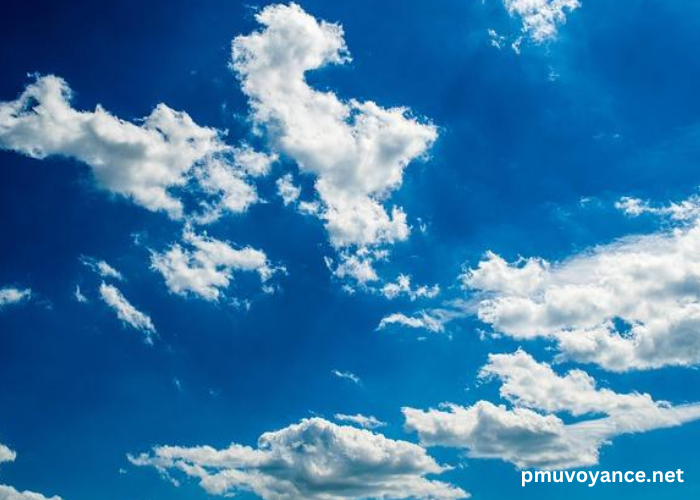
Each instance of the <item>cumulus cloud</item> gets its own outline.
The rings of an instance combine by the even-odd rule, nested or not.
[[[552,412],[567,412],[575,416],[600,413],[611,415],[627,412],[637,411],[641,412],[652,411],[660,406],[647,394],[620,394],[608,389],[600,389],[596,387],[596,381],[584,371],[575,369],[562,376],[556,374],[549,364],[539,363],[524,351],[519,350],[513,354],[490,354],[488,364],[482,368],[480,375],[482,379],[498,378],[501,382],[500,395],[514,405]]]
[[[0,443],[0,464],[7,462],[13,462],[16,458],[16,453],[12,450],[6,446]]]
[[[342,64],[350,60],[340,25],[317,20],[295,4],[267,6],[257,14],[256,19],[264,28],[249,35],[236,37],[232,45],[233,67],[241,81],[243,92],[249,97],[252,119],[256,126],[267,132],[274,149],[294,160],[302,173],[314,176],[320,204],[316,214],[324,220],[331,242],[336,248],[361,247],[392,243],[408,238],[409,230],[405,213],[399,207],[385,208],[384,203],[389,194],[401,185],[404,170],[410,162],[425,155],[437,136],[436,128],[411,116],[406,108],[383,108],[371,101],[341,100],[335,93],[319,91],[309,86],[305,78],[306,73],[331,64]]]
[[[215,129],[197,126],[186,113],[175,111],[163,104],[158,105],[150,115],[139,125],[118,119],[99,106],[92,112],[76,111],[71,104],[72,91],[63,79],[51,75],[37,78],[16,100],[0,104],[0,147],[16,151],[38,159],[54,155],[74,158],[91,166],[93,173],[100,184],[108,190],[130,198],[150,210],[163,210],[176,217],[182,214],[182,204],[168,192],[171,187],[185,185],[184,173],[197,162],[224,148]]]
[[[301,189],[296,185],[294,183],[292,174],[287,174],[276,181],[277,191],[284,204],[289,205],[295,203],[299,198],[301,194]]]
[[[4,485],[0,485],[0,500],[61,500],[61,498],[57,496],[50,497],[46,497],[38,493],[27,491],[19,491],[12,487]]]
[[[184,296],[191,294],[209,301],[218,300],[229,286],[235,271],[257,272],[263,284],[267,282],[276,271],[270,265],[264,252],[248,247],[240,249],[233,248],[229,243],[195,233],[190,229],[185,229],[182,244],[176,243],[163,253],[152,252],[151,260],[152,268],[163,276],[170,291],[176,294]]]
[[[373,416],[368,416],[360,414],[351,415],[347,414],[339,414],[334,414],[334,419],[342,422],[346,422],[354,424],[367,429],[373,429],[386,426],[386,423],[380,420]]]
[[[257,154],[248,148],[231,148],[222,141],[223,132],[196,124],[187,113],[175,111],[164,104],[157,105],[150,115],[137,122],[129,122],[115,117],[99,105],[92,111],[78,111],[71,106],[72,91],[64,80],[54,75],[37,77],[15,101],[0,102],[0,148],[14,151],[39,159],[55,156],[69,157],[89,165],[98,184],[106,190],[128,198],[148,210],[166,212],[173,218],[183,217],[184,205],[172,190],[185,187],[193,179],[199,179],[204,193],[221,195],[214,208],[224,207],[235,212],[243,211],[257,199],[254,188],[244,182],[246,175],[257,176],[265,172],[272,157]]]
[[[619,394],[607,389],[598,389],[592,378],[584,372],[574,370],[562,377],[554,372],[549,365],[538,363],[522,351],[511,355],[493,355],[482,371],[482,377],[498,377],[502,382],[501,395],[515,406],[511,409],[485,401],[480,401],[469,407],[446,403],[439,409],[420,410],[412,408],[403,408],[407,429],[417,432],[425,446],[444,446],[466,449],[470,457],[502,459],[522,468],[561,469],[596,465],[599,460],[600,449],[616,436],[675,426],[700,418],[700,404],[672,406],[664,402],[654,402],[649,395],[634,394]],[[601,414],[606,416],[566,423],[554,413],[568,413],[574,416]]]
[[[234,444],[223,450],[205,446],[191,448],[168,446],[154,448],[152,453],[129,458],[136,465],[154,467],[164,474],[177,472],[199,480],[200,484],[208,493],[216,495],[234,495],[241,492],[251,492],[266,500],[357,500],[370,498],[443,500],[463,498],[469,496],[462,490],[449,484],[425,477],[443,473],[447,468],[439,464],[419,446],[408,442],[392,440],[369,431],[348,426],[340,426],[319,418],[305,420],[280,430],[263,434],[259,439],[257,448]]]
[[[418,432],[424,445],[454,447],[467,450],[470,457],[500,459],[514,464],[519,468],[562,469],[586,467],[596,465],[599,460],[600,448],[616,436],[675,426],[700,418],[700,407],[693,405],[659,409],[652,415],[634,415],[627,419],[622,416],[608,417],[571,424],[566,424],[556,415],[544,415],[525,408],[506,409],[486,401],[481,401],[470,407],[451,405],[425,411],[404,407],[407,428]]]
[[[389,299],[395,299],[405,295],[407,297],[412,301],[422,298],[434,298],[439,294],[440,290],[439,285],[427,286],[425,285],[413,287],[411,283],[412,277],[404,274],[398,276],[396,282],[387,283],[382,287],[381,291],[384,296]]]
[[[194,168],[194,174],[203,192],[214,197],[214,202],[202,202],[203,213],[196,217],[196,222],[207,223],[219,219],[225,212],[238,213],[243,213],[252,205],[260,201],[257,191],[254,185],[250,183],[250,179],[267,175],[270,171],[273,163],[277,161],[277,155],[264,153],[256,151],[247,144],[240,147],[231,148],[229,156],[218,156]]]
[[[332,258],[326,258],[326,265],[335,277],[341,279],[351,278],[363,287],[370,283],[379,281],[379,277],[375,269],[374,265],[377,260],[384,257],[376,252],[363,248],[356,252],[342,252],[338,255],[337,264]]]
[[[8,286],[0,288],[0,310],[6,306],[20,303],[30,299],[32,293],[30,289],[20,289],[15,287]]]
[[[4,485],[0,485],[0,500],[61,500],[61,497],[56,496],[48,498],[40,494],[28,491],[21,492],[10,486]],[[16,453],[1,443],[0,444],[0,465],[4,462],[13,462],[16,458]]]
[[[128,325],[144,334],[144,341],[149,344],[153,344],[153,336],[156,335],[156,330],[150,317],[137,309],[125,298],[118,288],[114,286],[102,283],[99,289],[100,295],[102,299],[110,308],[114,310],[118,317],[124,324]]]
[[[538,44],[556,38],[559,26],[565,23],[567,14],[581,7],[581,3],[577,0],[503,0],[504,6],[510,15],[516,15],[521,18],[523,25],[523,32]]]
[[[551,264],[541,259],[526,259],[511,264],[495,254],[488,254],[483,262],[463,275],[464,286],[477,292],[477,314],[481,320],[491,325],[496,331],[520,339],[543,337],[555,340],[563,358],[585,363],[595,363],[608,370],[621,371],[656,368],[669,365],[689,366],[700,362],[700,270],[697,256],[700,251],[700,225],[696,223],[669,231],[628,238],[581,253],[559,263]]]

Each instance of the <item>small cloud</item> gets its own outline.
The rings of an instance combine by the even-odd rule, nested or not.
[[[153,336],[156,335],[156,330],[150,317],[135,308],[123,295],[116,287],[102,283],[99,290],[102,299],[110,308],[116,312],[118,318],[125,324],[145,334],[144,341],[148,344],[153,344]]]
[[[77,302],[81,303],[85,303],[89,302],[88,298],[83,294],[80,285],[76,285],[74,292],[74,297]]]
[[[581,3],[577,0],[503,0],[504,6],[510,15],[520,17],[522,21],[522,32],[537,44],[556,39],[559,26],[565,23],[567,14],[581,7]]]
[[[363,428],[369,429],[373,429],[386,426],[387,424],[373,416],[367,416],[360,414],[351,415],[338,413],[334,415],[335,419],[342,422],[347,422],[355,424]]]
[[[123,281],[124,279],[123,275],[117,270],[104,260],[99,260],[89,257],[81,257],[81,262],[102,278]]]
[[[440,292],[440,288],[438,285],[428,286],[425,285],[414,287],[411,284],[412,277],[408,275],[400,274],[395,282],[385,284],[381,290],[382,294],[388,299],[392,300],[402,296],[406,296],[412,301],[422,298],[435,298]]]
[[[31,298],[32,292],[30,289],[19,289],[15,287],[4,287],[0,289],[0,310],[6,306],[20,303],[28,300]]]
[[[277,191],[285,206],[296,203],[301,194],[301,190],[298,186],[294,184],[292,174],[287,174],[276,181]]]
[[[361,385],[362,383],[361,378],[351,372],[347,372],[341,371],[335,369],[330,372],[338,378],[347,380],[357,385]]]

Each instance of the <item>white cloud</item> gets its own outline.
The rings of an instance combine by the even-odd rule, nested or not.
[[[377,330],[381,330],[391,326],[395,326],[426,330],[435,333],[442,333],[446,331],[446,325],[455,320],[463,318],[473,313],[474,309],[473,305],[460,299],[443,302],[440,306],[422,310],[410,316],[403,313],[393,313],[383,318],[377,328]]]
[[[336,377],[347,380],[357,385],[361,385],[362,383],[360,377],[351,372],[344,371],[340,371],[335,369],[330,372]]]
[[[556,415],[544,415],[525,408],[506,409],[486,401],[481,401],[470,407],[448,405],[439,410],[433,409],[425,411],[404,407],[407,428],[418,432],[422,443],[427,446],[443,446],[467,449],[470,457],[499,459],[510,462],[520,468],[561,469],[578,468],[596,465],[599,460],[600,448],[616,436],[676,426],[700,418],[700,407],[695,405],[661,408],[651,415],[640,414],[630,415],[628,419],[623,415],[590,420],[567,425]]]
[[[623,197],[615,203],[615,207],[631,217],[637,217],[643,214],[650,214],[662,217],[666,217],[675,221],[682,221],[697,220],[700,216],[700,196],[697,195],[677,203],[672,202],[664,206],[653,206],[647,201],[631,197]]]
[[[0,500],[61,500],[61,498],[57,496],[50,497],[46,497],[38,493],[27,491],[21,492],[10,486],[0,485]]]
[[[396,325],[416,329],[424,329],[436,333],[444,332],[444,322],[439,318],[432,316],[429,312],[423,311],[415,316],[408,316],[402,313],[393,313],[383,318],[376,329],[381,330],[386,329],[387,327]]]
[[[101,186],[110,191],[130,198],[138,204],[154,211],[161,210],[168,212],[172,217],[181,217],[183,208],[181,202],[173,197],[168,190],[186,183],[185,175],[192,166],[225,149],[216,130],[199,126],[185,113],[175,111],[161,103],[138,125],[117,118],[99,106],[92,112],[77,111],[70,104],[72,93],[64,79],[50,75],[39,77],[26,88],[17,100],[0,103],[0,147],[16,151],[38,159],[56,155],[74,158],[89,165]]]
[[[185,188],[193,179],[198,182],[203,194],[215,196],[217,200],[199,218],[203,222],[214,220],[223,211],[241,212],[258,199],[255,188],[247,183],[247,178],[266,174],[277,156],[258,153],[245,145],[235,149],[222,142],[223,132],[196,124],[187,113],[175,111],[164,104],[157,105],[150,115],[142,120],[130,122],[115,117],[99,105],[92,111],[78,111],[71,106],[72,91],[64,80],[54,75],[37,77],[15,101],[0,102],[0,149],[12,150],[39,159],[54,156],[68,157],[89,165],[96,180],[102,188],[127,198],[151,211],[165,211],[175,220],[183,217],[184,205],[172,190]]]
[[[117,270],[104,260],[97,260],[93,258],[87,257],[82,257],[81,262],[88,267],[94,272],[103,278],[115,279],[120,281],[124,279],[123,275]]]
[[[116,287],[102,283],[99,290],[102,300],[111,308],[116,312],[118,318],[124,323],[145,334],[144,341],[149,344],[153,344],[153,337],[157,332],[150,317],[138,310],[130,303]]]
[[[468,497],[463,490],[446,483],[425,478],[448,470],[428,455],[423,448],[409,442],[392,440],[378,434],[348,426],[340,426],[319,418],[305,420],[278,431],[265,433],[259,439],[257,448],[233,444],[229,448],[220,450],[207,446],[191,448],[168,446],[154,448],[152,453],[129,458],[135,465],[155,467],[164,474],[175,471],[197,479],[208,493],[216,495],[234,495],[240,492],[249,491],[266,500],[359,500],[368,498],[446,500]]]
[[[8,305],[17,304],[25,301],[30,299],[32,293],[30,289],[19,289],[15,287],[7,287],[0,288],[0,309],[1,309]]]
[[[377,259],[376,254],[365,249],[362,249],[356,253],[342,252],[338,255],[338,264],[336,265],[331,258],[326,258],[326,265],[336,278],[342,279],[351,278],[363,286],[369,283],[378,281],[379,277],[375,271],[374,264]]]
[[[235,271],[257,272],[263,284],[277,271],[271,267],[264,252],[248,247],[236,250],[229,243],[196,234],[191,229],[186,229],[183,236],[184,247],[179,244],[174,244],[164,253],[152,252],[152,267],[163,276],[170,291],[176,294],[184,296],[192,294],[209,301],[218,300],[229,286]]]
[[[61,500],[60,497],[56,496],[49,498],[39,494],[27,491],[21,492],[10,486],[4,485],[0,485],[0,500]],[[16,458],[16,453],[1,443],[0,444],[0,465],[4,462],[13,462]]]
[[[412,408],[403,408],[407,429],[417,432],[425,446],[445,446],[466,449],[472,458],[495,458],[510,462],[520,468],[562,469],[591,466],[598,463],[600,448],[617,436],[676,426],[700,418],[700,404],[684,405],[674,407],[664,402],[654,402],[649,395],[633,394],[619,394],[607,389],[597,389],[594,380],[586,373],[574,369],[562,377],[553,372],[549,365],[538,363],[522,351],[511,355],[492,355],[487,366],[482,371],[482,376],[500,378],[502,382],[501,395],[516,406],[511,409],[481,400],[469,408],[447,403],[440,409],[420,410]],[[536,411],[569,413],[574,416],[601,414],[605,417],[566,423],[554,413],[543,414]]]
[[[335,414],[334,419],[342,422],[346,422],[355,424],[363,428],[369,429],[373,429],[386,426],[386,423],[380,420],[373,416],[368,416],[360,414],[351,415],[345,414]]]
[[[204,193],[215,197],[214,204],[203,202],[204,212],[194,219],[200,223],[208,223],[218,219],[224,212],[237,213],[243,213],[252,205],[260,201],[256,188],[250,182],[250,178],[263,176],[268,174],[273,163],[277,161],[277,156],[258,152],[246,145],[236,148],[232,148],[230,158],[224,157],[213,158],[194,168],[194,175]]]
[[[325,257],[326,265],[336,279],[350,279],[356,282],[362,290],[380,295],[390,300],[405,297],[412,301],[425,298],[431,299],[436,297],[440,291],[439,285],[427,286],[428,285],[412,286],[412,276],[400,274],[394,282],[382,282],[375,268],[375,263],[388,259],[388,251],[384,249],[372,249],[364,247],[353,252],[341,251],[335,260],[329,257]],[[346,285],[347,290],[355,291],[354,287]]]
[[[204,203],[202,205],[204,209],[203,214],[197,217],[196,221],[200,223],[208,223],[218,219],[224,210],[234,213],[240,213],[245,211],[253,204],[259,200],[255,187],[248,183],[238,170],[226,162],[219,160],[212,160],[203,168],[195,168],[195,174],[200,185],[204,192],[210,195],[219,196],[218,201],[211,205]]]
[[[253,123],[267,133],[275,150],[295,160],[301,172],[316,177],[315,187],[321,203],[316,214],[324,220],[332,243],[336,248],[361,247],[392,243],[408,238],[409,230],[404,211],[396,207],[387,210],[384,203],[390,193],[401,185],[404,170],[410,162],[423,156],[437,137],[436,127],[413,118],[406,108],[385,109],[372,102],[344,101],[333,93],[312,89],[305,80],[305,73],[332,64],[341,64],[350,60],[340,25],[317,20],[293,3],[289,5],[274,5],[264,8],[255,17],[264,29],[249,35],[235,38],[232,45],[233,67],[241,81],[243,91],[249,98]]]
[[[583,370],[571,370],[564,376],[557,375],[549,364],[537,362],[528,354],[520,350],[513,354],[491,354],[487,365],[482,368],[480,375],[482,379],[499,378],[501,382],[500,395],[514,405],[551,412],[567,412],[575,416],[601,413],[609,415],[635,411],[648,412],[661,407],[647,394],[620,394],[608,389],[600,389],[596,387],[596,381]]]
[[[260,152],[255,150],[248,144],[242,144],[241,146],[232,148],[233,156],[233,165],[242,172],[252,177],[261,177],[269,174],[273,164],[279,160],[278,154],[272,154]]]
[[[6,446],[0,443],[0,464],[7,462],[13,462],[16,458],[16,453],[12,450]]]
[[[526,259],[511,265],[494,254],[489,254],[483,262],[463,276],[465,286],[478,292],[476,309],[479,318],[497,331],[519,339],[543,337],[552,339],[558,344],[562,357],[585,363],[595,363],[608,370],[615,371],[656,368],[669,365],[690,366],[700,362],[700,264],[697,257],[700,251],[700,225],[694,223],[687,227],[643,236],[628,238],[578,254],[560,263],[550,264],[541,259]]]
[[[427,286],[424,285],[416,287],[411,287],[411,276],[405,275],[398,275],[396,282],[391,283],[387,283],[382,287],[381,291],[384,296],[389,299],[395,299],[402,296],[406,296],[412,301],[422,298],[434,298],[439,294],[440,290],[439,285]]]
[[[529,36],[533,41],[539,43],[556,38],[559,26],[565,23],[567,13],[575,10],[581,7],[581,3],[577,0],[503,0],[504,5],[510,15],[517,15],[522,19],[523,27],[523,32]]]
[[[74,297],[77,302],[81,303],[85,303],[89,302],[88,298],[84,295],[81,289],[80,285],[76,285],[74,292]]]
[[[491,45],[492,46],[500,50],[502,49],[506,42],[506,38],[498,33],[493,29],[488,29],[487,31]]]
[[[296,185],[294,183],[292,174],[287,174],[276,181],[277,191],[282,200],[285,205],[289,205],[295,203],[299,198],[302,190]]]

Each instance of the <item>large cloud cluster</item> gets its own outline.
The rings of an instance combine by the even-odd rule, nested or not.
[[[510,355],[492,355],[480,374],[485,378],[496,377],[502,381],[501,394],[513,407],[499,406],[487,401],[480,401],[469,407],[448,404],[439,409],[422,410],[411,408],[403,408],[407,429],[417,432],[425,446],[444,446],[466,449],[471,457],[501,459],[512,463],[520,468],[560,469],[597,465],[599,458],[600,448],[616,436],[675,426],[700,418],[700,404],[672,406],[664,402],[654,402],[648,394],[619,394],[607,389],[598,389],[592,378],[582,371],[574,370],[563,376],[556,374],[549,365],[536,362],[529,354],[519,351]],[[565,423],[558,413],[589,417],[572,423]]]
[[[172,191],[183,188],[192,180],[199,180],[203,194],[215,195],[216,201],[210,209],[214,214],[223,210],[241,212],[258,199],[255,189],[246,182],[246,178],[264,173],[266,169],[246,170],[250,161],[271,163],[275,158],[260,154],[252,159],[249,148],[231,148],[222,141],[223,132],[196,124],[187,113],[176,111],[164,104],[157,105],[150,115],[137,124],[117,118],[99,105],[92,111],[78,111],[71,106],[72,91],[64,80],[56,76],[38,76],[16,100],[0,103],[0,148],[15,151],[37,159],[55,156],[72,158],[89,165],[99,185],[110,192],[126,197],[149,210],[167,212],[171,218],[181,218],[184,214],[183,202]],[[209,220],[216,217],[208,213]]]
[[[319,418],[312,418],[277,431],[265,433],[260,437],[257,448],[234,444],[222,451],[208,446],[189,448],[170,446],[156,447],[152,453],[129,458],[135,465],[155,467],[164,474],[176,471],[199,480],[201,485],[208,493],[218,495],[232,495],[245,491],[252,492],[266,500],[358,500],[372,498],[389,500],[398,499],[450,500],[468,497],[464,491],[446,483],[426,478],[444,472],[447,468],[440,465],[419,446],[408,442],[392,440],[370,431],[347,426],[340,426]]]
[[[585,252],[559,263],[551,264],[541,259],[527,259],[512,264],[492,253],[475,268],[467,272],[463,278],[466,287],[480,293],[477,308],[479,318],[499,332],[520,339],[543,337],[554,339],[564,357],[580,362],[597,364],[611,371],[656,368],[669,365],[688,366],[700,362],[700,261],[697,257],[700,251],[700,225],[695,224],[670,231],[629,238]]]
[[[255,16],[264,29],[251,34],[237,37],[233,42],[233,67],[241,80],[243,92],[249,97],[253,123],[267,133],[274,149],[294,160],[302,173],[314,176],[316,191],[322,204],[317,213],[325,222],[331,242],[337,248],[374,246],[407,239],[409,228],[404,211],[398,207],[386,208],[383,203],[390,193],[401,185],[404,170],[410,162],[424,155],[437,137],[436,128],[411,116],[406,108],[383,108],[371,101],[343,100],[331,92],[317,90],[308,85],[304,74],[331,64],[341,64],[350,60],[340,25],[316,20],[295,4],[267,6]],[[287,203],[297,199],[298,193],[286,178],[281,188]]]

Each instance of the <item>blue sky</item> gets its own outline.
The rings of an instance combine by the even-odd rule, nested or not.
[[[698,160],[700,5],[690,2],[573,0],[317,1],[273,5],[220,1],[74,2],[69,7],[51,2],[5,5],[0,40],[0,173],[0,499],[128,500],[201,499],[231,494],[268,500],[509,498],[515,495],[535,498],[688,498],[698,494],[700,419],[700,302]],[[616,470],[685,470],[685,484],[520,485],[520,468]]]

